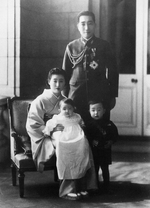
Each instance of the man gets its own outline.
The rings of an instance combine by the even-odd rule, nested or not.
[[[109,117],[110,111],[115,105],[115,99],[118,95],[118,73],[115,59],[108,42],[99,38],[95,37],[95,16],[92,12],[88,11],[82,11],[78,16],[78,20],[77,27],[80,33],[81,38],[75,40],[69,43],[66,48],[63,61],[63,68],[66,72],[69,81],[69,85],[64,94],[70,98],[73,99],[76,105],[78,112],[86,123],[90,117],[88,111],[88,101],[92,99],[99,97],[103,98],[108,104],[107,112],[105,117],[108,119]]]

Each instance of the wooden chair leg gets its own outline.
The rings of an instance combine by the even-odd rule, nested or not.
[[[23,172],[19,170],[18,178],[19,180],[19,189],[20,197],[23,198],[24,194],[24,180],[25,176]]]
[[[16,167],[12,164],[11,163],[11,167],[12,177],[12,185],[15,186],[16,186]]]

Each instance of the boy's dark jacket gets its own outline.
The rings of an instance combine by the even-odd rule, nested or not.
[[[93,140],[99,141],[98,142],[97,148],[100,149],[104,149],[105,144],[106,146],[107,141],[112,141],[114,144],[117,141],[118,137],[118,132],[117,128],[113,122],[111,121],[106,121],[102,119],[98,120],[94,120],[94,118],[89,124],[86,129],[86,134],[88,139],[91,146],[92,148],[93,144]]]

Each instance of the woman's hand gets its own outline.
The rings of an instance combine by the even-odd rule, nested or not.
[[[57,124],[57,126],[53,129],[53,133],[57,131],[63,131],[64,130],[64,126],[61,124]]]

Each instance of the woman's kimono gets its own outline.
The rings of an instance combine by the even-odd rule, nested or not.
[[[43,93],[36,98],[31,104],[28,114],[27,118],[26,127],[28,133],[31,139],[31,143],[33,160],[34,160],[38,171],[43,171],[44,165],[44,164],[47,160],[51,158],[54,153],[54,148],[52,143],[49,137],[44,137],[43,131],[45,127],[45,119],[46,117],[51,118],[54,114],[58,114],[59,104],[60,100],[64,99],[65,98],[62,94],[58,97],[53,94],[50,89],[45,89]]]

